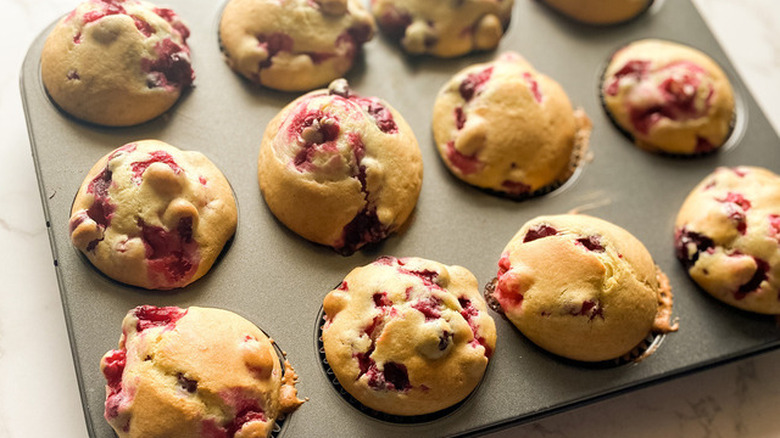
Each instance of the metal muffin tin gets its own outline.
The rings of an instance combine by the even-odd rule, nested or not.
[[[365,46],[363,58],[347,77],[357,93],[385,98],[407,119],[420,142],[425,166],[422,194],[408,226],[379,245],[347,257],[305,241],[277,222],[262,200],[255,175],[259,145],[266,123],[297,94],[281,93],[251,85],[232,72],[221,58],[217,35],[221,4],[165,0],[192,28],[191,45],[197,84],[167,115],[137,127],[105,128],[82,123],[59,111],[47,97],[40,78],[40,53],[49,28],[32,45],[22,68],[22,91],[31,143],[89,434],[93,437],[110,437],[114,433],[103,418],[104,379],[99,370],[100,356],[117,345],[122,318],[129,309],[140,304],[220,307],[239,313],[269,333],[287,353],[300,377],[299,392],[310,400],[286,420],[280,437],[350,436],[446,436],[481,432],[528,420],[780,346],[780,330],[774,318],[746,313],[723,305],[697,288],[673,256],[673,222],[686,193],[717,166],[756,165],[780,171],[780,141],[689,0],[661,2],[634,21],[614,27],[590,27],[569,21],[535,1],[517,0],[509,31],[497,51],[448,60],[407,57],[381,34]],[[353,268],[370,262],[380,255],[417,256],[467,267],[477,276],[481,288],[495,276],[500,251],[524,222],[538,215],[563,213],[576,208],[618,224],[641,240],[670,279],[675,296],[674,315],[680,319],[679,332],[669,335],[655,353],[640,363],[608,368],[587,367],[549,355],[525,339],[508,321],[496,314],[498,344],[480,388],[454,412],[430,422],[404,425],[378,420],[353,407],[340,396],[321,366],[316,331],[323,297]],[[208,275],[182,290],[156,293],[116,283],[96,271],[68,241],[68,215],[75,194],[89,168],[105,153],[123,144],[145,138],[158,138],[181,148],[202,151],[225,173],[235,190],[239,206],[239,226],[232,244]],[[594,123],[590,149],[593,155],[570,182],[548,195],[520,202],[494,197],[454,179],[439,159],[431,134],[431,114],[436,92],[455,72],[472,63],[488,61],[507,49],[520,52],[540,71],[559,81],[575,105],[583,107]],[[729,149],[692,160],[649,154],[632,145],[610,122],[601,107],[598,96],[599,76],[610,54],[628,41],[655,36],[692,45],[711,55],[726,70],[739,99],[737,126]]]

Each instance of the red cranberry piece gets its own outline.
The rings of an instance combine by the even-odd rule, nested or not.
[[[182,40],[186,42],[186,39],[190,36],[190,32],[188,28],[181,21],[178,16],[173,10],[166,8],[155,8],[153,11],[159,16],[171,24],[174,30],[175,30],[182,36]]]
[[[135,308],[133,314],[138,320],[136,330],[140,332],[152,327],[159,327],[172,326],[188,312],[186,310],[176,307],[157,307],[149,305],[144,305]]]
[[[374,98],[352,98],[355,99],[362,109],[368,113],[382,132],[389,134],[395,134],[399,131],[397,125],[395,122],[392,114],[384,105]]]
[[[189,393],[193,393],[197,391],[198,383],[196,380],[189,379],[185,377],[182,373],[177,373],[177,380],[180,386]]]
[[[390,38],[398,40],[404,36],[406,29],[413,21],[412,17],[406,10],[400,10],[394,6],[390,5],[386,9],[384,13],[377,19],[385,32]]]
[[[342,237],[343,243],[335,249],[345,255],[349,255],[355,252],[359,248],[368,243],[378,242],[388,236],[388,229],[378,218],[375,208],[370,208],[366,207],[360,212],[356,216],[351,222],[344,227]]]
[[[438,298],[434,297],[429,297],[413,304],[411,307],[421,312],[424,316],[426,322],[435,320],[441,317],[441,313],[439,309],[441,302]]]
[[[494,297],[496,300],[504,310],[519,308],[522,304],[524,297],[518,287],[516,279],[510,274],[505,273],[498,276],[495,288]]]
[[[464,100],[468,102],[468,101],[472,100],[475,95],[480,93],[485,84],[490,78],[494,67],[491,66],[477,73],[470,73],[461,83],[459,87],[459,91]]]
[[[144,36],[149,37],[157,31],[153,27],[147,22],[141,18],[136,16],[132,16],[136,27]]]
[[[687,62],[680,62],[668,65],[665,69],[673,68],[677,70],[673,75],[666,79],[659,85],[659,89],[663,95],[665,102],[645,108],[632,108],[629,113],[633,125],[639,133],[647,134],[650,128],[661,119],[679,120],[698,117],[706,113],[708,104],[702,109],[696,108],[696,93],[701,81],[702,69],[697,65]],[[711,88],[707,102],[714,92]]]
[[[346,281],[342,281],[337,288],[338,290],[347,291],[348,291],[348,284]]]
[[[707,251],[714,248],[714,243],[712,239],[702,234],[688,230],[685,228],[676,230],[675,235],[675,242],[676,256],[687,269],[690,269],[697,261],[701,252]],[[692,244],[695,248],[689,248]]]
[[[232,421],[224,426],[225,437],[230,438],[234,437],[236,433],[242,429],[245,424],[254,421],[268,421],[264,411],[259,403],[260,401],[243,393],[238,387],[220,392],[220,396],[226,404],[234,409],[235,415]]]
[[[589,237],[581,238],[576,240],[577,243],[583,246],[590,251],[597,252],[604,252],[605,250],[600,241],[600,236],[587,236]]]
[[[476,156],[476,154],[469,156],[463,154],[455,148],[453,140],[446,144],[446,153],[448,161],[463,174],[466,175],[476,173],[482,169],[483,165]]]
[[[529,229],[523,239],[523,243],[526,243],[542,238],[556,235],[558,233],[556,229],[548,225],[544,224],[540,224],[534,226]]]
[[[121,390],[121,381],[123,372],[126,365],[126,350],[112,350],[109,355],[105,356],[104,363],[103,373],[107,381],[108,386],[118,391]]]
[[[637,80],[646,75],[649,70],[650,61],[632,60],[626,63],[623,67],[614,74],[612,81],[606,88],[606,93],[611,96],[613,96],[617,94],[619,87],[619,83],[621,79],[628,76],[632,76]]]
[[[126,350],[112,350],[110,354],[104,360],[104,364],[103,373],[107,381],[108,390],[109,389],[105,405],[104,416],[108,421],[118,416],[120,404],[124,401],[125,396],[122,390],[122,376],[126,363]]]
[[[78,74],[77,70],[73,69],[71,70],[69,70],[66,77],[70,80],[79,80],[80,78],[79,74]]]
[[[747,228],[746,218],[744,212],[750,209],[751,205],[750,201],[746,199],[740,194],[732,192],[729,192],[725,198],[716,200],[724,203],[724,207],[729,218],[734,222],[737,229],[740,234],[745,235]]]
[[[735,298],[739,300],[743,299],[747,294],[756,291],[760,286],[762,282],[768,279],[767,274],[770,268],[769,264],[765,261],[759,258],[753,257],[756,264],[756,270],[752,278],[739,287],[735,294]]]
[[[403,268],[399,268],[399,273],[415,276],[420,278],[426,286],[432,286],[436,285],[436,280],[439,274],[435,271],[426,269],[424,270],[410,270]]]
[[[228,437],[232,437],[243,428],[246,423],[258,421],[263,422],[267,421],[264,411],[258,407],[255,407],[240,411],[236,417],[227,427]]]
[[[500,259],[498,263],[499,269],[497,275],[498,276],[500,276],[507,272],[511,269],[511,263],[509,259],[508,254],[503,254]]]
[[[375,293],[372,298],[376,307],[389,307],[393,305],[393,303],[387,296],[387,292],[382,292],[380,293]]]
[[[717,199],[720,202],[726,202],[735,204],[742,208],[744,211],[748,211],[751,207],[750,201],[744,198],[744,196],[738,193],[728,192],[725,198]]]
[[[150,77],[147,84],[148,88],[163,87],[168,87],[185,88],[191,85],[195,76],[189,60],[187,49],[173,42],[169,37],[156,44],[155,48],[158,58],[154,60],[142,59],[142,69],[150,74]]]
[[[102,10],[92,11],[85,13],[83,17],[83,21],[85,25],[91,23],[107,16],[113,15],[124,14],[126,13],[122,6],[112,1],[106,1],[101,1],[102,5]]]
[[[539,84],[529,72],[524,72],[523,77],[532,93],[536,102],[541,104],[542,100],[542,96],[541,92],[539,88]]]
[[[604,320],[603,309],[600,302],[596,301],[587,300],[582,303],[581,308],[577,311],[570,312],[571,315],[576,316],[588,316],[591,321],[597,316]]]
[[[103,228],[107,228],[117,207],[110,202],[110,197],[108,192],[112,182],[112,172],[107,165],[87,186],[87,193],[93,194],[94,200],[92,204],[87,211],[87,216]],[[92,250],[97,245],[97,241],[88,245],[87,250]]]
[[[131,164],[133,175],[133,179],[139,184],[143,174],[152,163],[163,163],[167,165],[177,174],[181,173],[183,170],[178,165],[170,154],[162,150],[152,151],[149,155],[151,157],[144,161],[135,162]]]
[[[487,344],[487,340],[477,335],[478,329],[477,323],[474,319],[479,315],[479,311],[471,302],[471,301],[464,297],[459,297],[458,300],[462,309],[460,313],[467,322],[472,331],[474,338],[472,342],[473,346],[482,345],[485,350],[485,356],[489,358],[492,356],[492,349]]]
[[[464,126],[466,122],[466,116],[461,106],[455,108],[455,117],[456,129],[461,130]]]
[[[385,362],[383,371],[384,377],[388,384],[388,389],[399,391],[405,391],[411,389],[412,387],[409,380],[407,368],[403,364],[399,364],[394,362]]]
[[[375,361],[369,357],[372,351],[373,353],[373,346],[372,349],[365,353],[357,353],[355,357],[358,361],[359,373],[358,378],[365,374],[373,367],[375,367]]]
[[[150,270],[162,275],[168,285],[175,285],[192,276],[198,268],[198,244],[192,237],[192,218],[187,217],[180,220],[176,229],[168,231],[160,227],[148,225],[139,220],[141,235],[145,247],[148,266]]]
[[[780,215],[771,214],[767,217],[770,225],[770,231],[777,239],[780,244]]]
[[[262,69],[270,67],[273,59],[279,52],[292,52],[294,44],[294,41],[292,37],[284,33],[277,32],[269,35],[261,34],[257,36],[258,44],[266,50],[268,54],[268,58],[260,63],[259,68]]]
[[[741,168],[735,167],[733,168],[729,168],[729,170],[730,170],[739,177],[745,177],[748,173],[749,172]]]

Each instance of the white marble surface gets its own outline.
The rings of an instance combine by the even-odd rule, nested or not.
[[[86,433],[56,280],[30,150],[18,86],[19,69],[29,44],[44,27],[74,6],[75,0],[0,0],[5,22],[0,28],[0,132],[4,138],[0,146],[0,276],[3,280],[0,292],[0,438],[58,437],[63,438],[85,437]],[[529,438],[604,437],[683,437],[688,438],[723,437],[767,438],[780,436],[780,421],[777,415],[780,403],[780,350],[681,378],[491,435],[495,438],[520,436]],[[780,128],[780,0],[694,0],[775,128]]]

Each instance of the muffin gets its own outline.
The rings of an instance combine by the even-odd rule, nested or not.
[[[722,302],[746,311],[774,315],[780,314],[780,176],[766,169],[757,167],[742,166],[733,168],[719,167],[692,190],[680,208],[675,225],[675,241],[676,255],[692,279],[703,289]]]
[[[491,50],[496,48],[509,24],[514,0],[457,0],[429,0],[425,1],[409,0],[372,0],[371,4],[372,12],[383,31],[392,39],[399,40],[403,49],[410,54],[428,54],[440,57],[455,57],[479,50]]]
[[[652,333],[663,333],[676,330],[678,325],[671,323],[672,296],[667,277],[654,263],[646,248],[632,235],[620,227],[600,219],[583,215],[540,216],[525,223],[504,249],[498,265],[497,279],[487,291],[490,301],[495,301],[508,319],[529,339],[541,348],[562,357],[585,362],[598,362],[619,358],[630,353]]]
[[[526,60],[516,53],[507,52],[491,63],[472,65],[455,74],[440,90],[435,101],[433,113],[433,132],[440,156],[453,175],[469,184],[514,198],[521,198],[546,192],[559,186],[571,176],[587,146],[591,125],[590,121],[582,110],[574,110],[567,96],[558,83],[533,68]]]
[[[342,387],[364,405],[387,414],[406,416],[428,414],[454,405],[467,397],[481,380],[496,343],[495,325],[478,290],[476,279],[467,269],[418,258],[381,257],[371,264],[357,268],[348,274],[339,286],[325,297],[323,306],[325,314],[322,339],[327,360]]]
[[[645,11],[653,4],[653,0],[542,0],[543,3],[551,7],[557,11],[577,21],[589,24],[600,25],[606,25],[624,22],[636,17]]]
[[[74,200],[69,223],[71,242],[82,251],[93,265],[107,276],[124,283],[149,289],[169,289],[183,287],[203,276],[211,267],[227,241],[233,236],[237,223],[237,208],[229,183],[215,165],[199,152],[185,152],[158,140],[143,140],[124,145],[101,158],[88,173]]]
[[[298,98],[283,109],[267,126],[259,153],[258,178],[261,191],[269,208],[279,220],[297,234],[311,241],[332,247],[347,256],[366,244],[380,241],[403,225],[414,208],[421,188],[423,167],[421,153],[414,134],[399,113],[382,100],[374,97],[361,97],[350,90],[346,81],[342,79],[333,82],[328,89],[315,91]]]
[[[273,89],[288,91],[303,91],[322,86],[343,75],[351,69],[363,44],[373,37],[375,25],[372,17],[359,0],[290,0],[282,2],[275,0],[230,0],[225,7],[220,21],[219,32],[222,47],[228,66],[251,81]]]
[[[84,121],[107,126],[131,126],[153,119],[171,108],[184,90],[192,84],[194,76],[190,61],[190,51],[186,42],[190,31],[171,9],[161,8],[142,0],[87,0],[59,21],[47,38],[41,56],[41,71],[43,83],[52,100],[65,112]]]
[[[277,419],[298,407],[303,401],[298,399],[295,387],[296,374],[288,362],[278,356],[271,340],[252,323],[234,313],[219,309],[192,307],[185,309],[174,307],[139,306],[129,311],[123,320],[119,348],[105,353],[99,366],[107,381],[106,390],[105,417],[120,438],[160,438],[269,437]]]
[[[721,68],[709,57],[696,49],[668,41],[648,39],[633,42],[619,50],[612,56],[602,78],[601,93],[604,107],[615,124],[632,138],[639,147],[650,151],[678,155],[691,155],[711,152],[722,146],[730,136],[735,115],[734,93],[728,78]]]

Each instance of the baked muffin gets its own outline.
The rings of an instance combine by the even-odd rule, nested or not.
[[[696,49],[668,41],[648,39],[633,42],[619,50],[613,55],[603,75],[601,93],[605,109],[617,126],[631,137],[639,147],[650,151],[681,155],[701,154],[715,150],[723,145],[730,135],[735,114],[734,94],[728,78],[719,66],[709,57]]]
[[[169,289],[183,287],[203,276],[211,267],[224,246],[234,233],[237,225],[237,208],[229,183],[215,165],[199,152],[185,152],[158,140],[142,140],[124,145],[101,158],[88,173],[74,200],[69,223],[71,240],[96,268],[117,281],[149,289]]]
[[[653,0],[543,0],[541,1],[559,12],[577,21],[589,24],[600,25],[606,25],[624,22],[636,17],[645,11],[653,4]]]
[[[455,405],[469,395],[481,380],[496,343],[495,325],[478,290],[476,279],[467,269],[418,258],[381,257],[371,264],[354,269],[324,300],[325,322],[322,337],[326,358],[343,388],[363,404],[373,409],[390,414],[406,416],[428,414]]]
[[[107,352],[101,360],[100,367],[107,381],[106,390],[105,417],[120,438],[161,438],[268,437],[277,419],[298,407],[303,401],[298,399],[294,384],[297,377],[289,362],[280,360],[270,339],[252,323],[234,313],[219,309],[192,307],[185,309],[174,307],[139,306],[129,311],[124,319],[118,349]]]
[[[41,56],[41,74],[46,90],[59,107],[76,118],[101,125],[114,126],[130,126],[150,120],[167,111],[193,82],[194,76],[190,61],[190,51],[186,42],[190,31],[171,9],[161,8],[142,0],[87,0],[59,21],[47,38]]]
[[[692,190],[684,202],[677,216],[675,228],[675,242],[676,254],[691,277],[699,286],[716,298],[730,305],[747,311],[765,314],[780,314],[780,176],[766,169],[757,167],[742,166],[733,168],[719,167]]]
[[[400,40],[402,48],[410,54],[428,54],[440,57],[455,57],[479,50],[491,50],[496,48],[509,24],[514,0],[429,0],[425,1],[411,0],[371,0],[372,12],[383,31],[392,39]]]
[[[401,115],[381,99],[354,95],[344,79],[332,82],[328,89],[315,91],[298,98],[283,109],[267,126],[259,153],[258,177],[260,188],[268,206],[276,217],[294,232],[311,241],[332,247],[347,256],[366,244],[380,241],[404,224],[414,208],[421,188],[423,167],[421,153],[414,134]]]
[[[632,235],[620,227],[600,219],[583,215],[540,216],[526,222],[503,250],[494,287],[487,289],[489,300],[497,302],[505,315],[527,338],[545,350],[566,358],[588,362],[596,362],[619,358],[629,353],[653,332],[660,333],[677,330],[677,325],[670,322],[672,297],[667,277],[654,263],[646,248]]]
[[[225,7],[221,19],[219,31],[222,46],[228,65],[234,70],[253,82],[278,90],[289,91],[303,91],[327,84],[350,70],[362,45],[373,37],[375,26],[373,19],[359,0],[230,0]]]
[[[533,68],[526,60],[516,53],[507,52],[491,63],[472,65],[457,73],[439,91],[433,110],[433,133],[441,158],[455,176],[472,185],[516,198],[542,193],[558,187],[570,177],[587,146],[591,125],[590,121],[582,110],[574,110],[567,96],[558,83]]]

